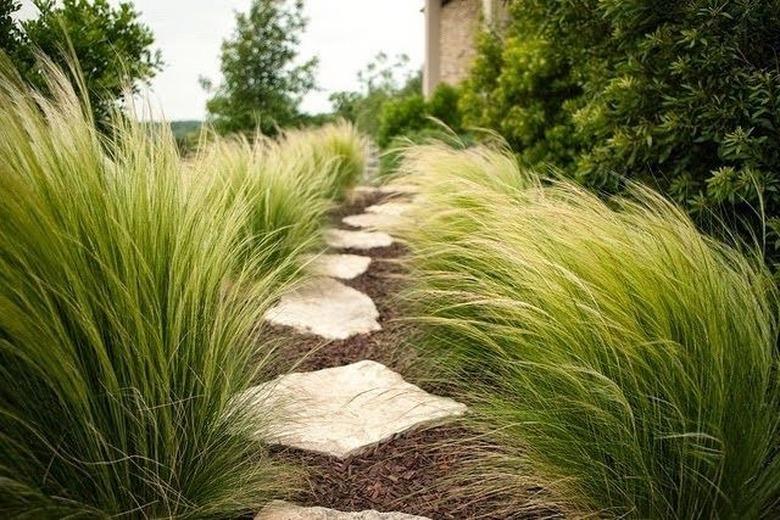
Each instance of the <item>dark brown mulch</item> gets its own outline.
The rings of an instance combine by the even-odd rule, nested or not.
[[[533,507],[521,511],[507,512],[499,502],[473,498],[473,493],[453,482],[453,477],[462,474],[474,455],[485,452],[486,444],[460,427],[438,427],[402,435],[344,460],[295,449],[275,449],[279,459],[312,469],[303,489],[293,499],[301,505],[327,507],[344,511],[359,511],[371,509],[383,512],[396,511],[423,516],[436,520],[487,519],[491,520],[561,518],[553,509]]]

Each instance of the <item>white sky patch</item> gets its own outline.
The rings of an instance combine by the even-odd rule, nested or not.
[[[381,51],[393,56],[404,53],[410,57],[410,67],[422,67],[424,48],[424,18],[421,12],[424,0],[306,0],[305,12],[309,22],[301,44],[301,59],[319,56],[320,63],[317,73],[318,91],[311,92],[303,99],[302,110],[311,113],[328,112],[331,108],[328,97],[332,92],[357,89],[357,73]],[[141,13],[141,18],[155,33],[155,48],[161,49],[164,67],[152,81],[148,96],[156,118],[164,117],[169,120],[204,119],[207,95],[197,80],[203,76],[218,82],[220,78],[219,61],[220,46],[223,39],[231,35],[235,24],[235,10],[246,11],[251,0],[136,0],[132,2]],[[34,16],[36,12],[30,0],[23,0],[22,17]]]

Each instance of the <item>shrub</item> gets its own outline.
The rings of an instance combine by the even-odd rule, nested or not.
[[[116,116],[110,138],[99,135],[64,76],[47,65],[52,101],[26,89],[6,66],[0,79],[0,292],[0,509],[3,517],[48,518],[81,517],[226,518],[257,507],[290,482],[268,458],[262,445],[248,434],[263,430],[256,417],[248,417],[234,399],[262,370],[270,348],[255,331],[260,318],[287,280],[277,275],[295,261],[294,255],[277,255],[273,267],[263,262],[268,244],[249,244],[242,233],[253,202],[203,182],[184,182],[195,170],[181,164],[167,125],[138,125]],[[271,224],[280,228],[294,223],[280,220]]]
[[[424,127],[426,123],[426,104],[421,94],[414,94],[409,96],[392,99],[388,101],[383,105],[380,117],[380,123],[377,143],[382,147],[386,146],[393,137],[409,132],[417,131]]]
[[[477,427],[486,428],[503,449],[470,476],[480,498],[514,492],[517,502],[508,506],[519,515],[529,484],[529,467],[563,506],[583,513],[650,518],[756,518],[768,516],[780,493],[780,462],[778,458],[777,291],[761,261],[700,234],[681,210],[646,188],[632,187],[631,196],[606,202],[566,181],[542,186],[533,174],[522,171],[509,155],[484,149],[457,151],[426,147],[409,150],[401,182],[417,184],[422,189],[419,210],[427,223],[404,231],[411,253],[412,300],[428,333],[428,345],[454,373],[448,375],[470,397]]]
[[[414,135],[424,130],[435,130],[443,124],[455,131],[459,130],[461,125],[458,109],[458,92],[456,88],[446,84],[442,84],[436,90],[428,102],[418,93],[410,94],[389,99],[383,104],[380,115],[380,121],[376,144],[384,148],[388,147],[394,138]]]
[[[574,79],[565,55],[534,28],[523,22],[531,13],[518,10],[517,21],[505,36],[490,32],[480,35],[478,41],[478,54],[470,76],[464,83],[459,108],[467,125],[494,129],[499,132],[527,165],[536,165],[547,162],[561,167],[570,166],[577,151],[577,145],[571,114],[567,112],[565,103],[581,94],[581,89]]]
[[[670,3],[644,0],[553,2],[523,0],[510,3],[511,22],[504,36],[486,36],[471,79],[467,83],[463,100],[467,123],[488,125],[502,133],[529,164],[549,160],[589,186],[615,191],[626,186],[625,180],[643,180],[679,202],[705,225],[712,213],[733,223],[732,229],[763,237],[761,209],[769,222],[770,253],[778,237],[778,172],[780,168],[780,142],[777,138],[780,79],[776,57],[780,48],[780,9],[776,0],[717,2],[709,0]]]

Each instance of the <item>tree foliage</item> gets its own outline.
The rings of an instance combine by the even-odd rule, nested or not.
[[[19,22],[14,21],[10,16],[21,7],[18,1],[4,0],[0,7],[0,48],[10,56],[17,68],[28,81],[38,88],[46,87],[35,55],[39,51],[47,55],[55,63],[67,70],[75,58],[78,63],[94,114],[99,121],[105,121],[115,103],[129,89],[136,90],[139,82],[151,79],[163,64],[159,52],[152,50],[154,39],[152,31],[138,20],[139,14],[129,2],[123,2],[114,7],[106,0],[64,0],[57,2],[50,0],[36,0],[35,5],[40,12],[37,18]]]
[[[409,70],[409,56],[402,54],[392,58],[383,52],[379,52],[375,57],[365,68],[358,73],[358,81],[360,88],[355,91],[336,92],[329,97],[334,109],[335,115],[353,122],[364,132],[375,139],[379,139],[381,120],[381,115],[386,104],[398,99],[409,96],[419,95],[422,88],[421,77],[420,73]]]
[[[301,31],[305,28],[306,21],[303,15],[303,0],[297,0],[293,3],[286,3],[273,0],[254,0],[247,13],[236,13],[236,30],[232,37],[223,42],[221,60],[222,82],[206,105],[212,122],[217,130],[223,133],[236,132],[252,132],[259,129],[266,134],[275,134],[278,127],[294,123],[300,116],[298,109],[302,96],[314,87],[314,72],[317,65],[317,59],[311,59],[302,64],[296,64]],[[206,80],[203,84],[209,89],[210,83]]]
[[[763,236],[761,211],[765,212],[772,247],[780,244],[780,141],[778,131],[780,123],[780,1],[772,0],[657,2],[649,0],[576,0],[565,2],[517,0],[510,3],[510,22],[504,34],[483,34],[478,61],[465,87],[461,105],[467,123],[493,127],[502,132],[527,163],[551,162],[590,186],[613,191],[621,189],[627,179],[640,179],[672,196],[703,223],[713,216],[726,220],[750,236]]]

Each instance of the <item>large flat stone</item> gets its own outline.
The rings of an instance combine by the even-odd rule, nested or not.
[[[390,194],[414,194],[420,191],[418,187],[414,185],[404,184],[391,184],[387,185],[383,185],[378,188],[381,193]]]
[[[430,520],[424,517],[393,512],[387,513],[382,513],[372,510],[357,512],[344,512],[318,507],[303,507],[281,501],[273,501],[256,516],[254,520]]]
[[[390,235],[384,232],[354,231],[335,229],[330,229],[325,232],[326,243],[331,247],[339,249],[350,249],[365,250],[375,248],[391,246],[394,240]]]
[[[439,424],[464,413],[467,407],[448,398],[434,396],[407,382],[398,374],[377,362],[366,360],[345,366],[304,373],[294,373],[281,376],[275,380],[249,390],[249,405],[256,408],[260,416],[267,417],[263,410],[275,411],[268,427],[261,432],[268,441],[305,450],[323,453],[340,458],[344,458],[392,437],[418,427]]]
[[[370,257],[357,255],[345,254],[323,254],[311,260],[308,268],[316,275],[348,280],[356,278],[366,272],[372,260]]]
[[[354,227],[381,230],[391,230],[399,225],[402,221],[402,217],[397,215],[377,213],[363,213],[365,214],[347,216],[342,219],[343,223]]]
[[[372,195],[383,192],[379,188],[371,186],[358,186],[353,189],[354,193],[364,195]]]
[[[366,295],[331,278],[319,277],[309,281],[282,297],[279,303],[265,314],[266,320],[273,324],[289,326],[302,333],[311,333],[332,340],[343,340],[355,335],[381,330],[378,320],[379,314],[372,300]]]
[[[387,202],[382,204],[372,205],[365,209],[366,213],[394,216],[399,217],[401,216],[413,208],[413,203],[405,202]]]

